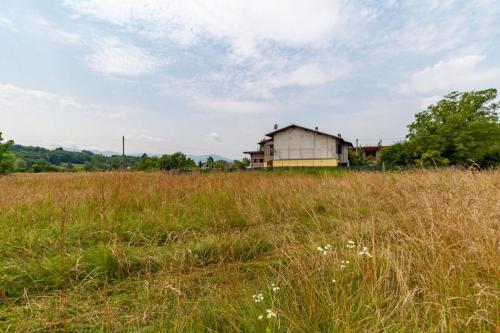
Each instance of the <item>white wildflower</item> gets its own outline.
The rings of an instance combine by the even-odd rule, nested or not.
[[[336,284],[334,283],[336,283],[336,279],[332,279],[332,283]]]
[[[373,257],[372,256],[368,251],[368,247],[363,247],[361,252],[358,253],[358,255],[365,255],[369,257]]]
[[[279,291],[280,289],[275,283],[271,283],[270,288],[271,286],[271,290],[275,293]]]
[[[255,294],[252,296],[254,300],[255,303],[259,303],[263,301],[264,299],[264,298],[263,294],[259,293],[260,294]]]
[[[267,309],[266,312],[267,313],[266,316],[269,320],[270,319],[277,316],[275,312],[272,311],[272,309]]]
[[[263,320],[264,316],[265,315],[259,315],[258,318],[258,320]]]
[[[340,268],[342,269],[346,267],[349,263],[349,261],[347,260],[342,260],[341,263]]]
[[[347,248],[352,249],[354,249],[356,245],[354,241],[350,240],[347,242]]]
[[[328,253],[331,251],[331,246],[332,245],[328,244],[323,247],[319,246],[317,247],[317,251],[318,251],[325,256],[329,254]]]

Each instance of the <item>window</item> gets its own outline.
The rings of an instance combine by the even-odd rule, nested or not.
[[[263,163],[264,161],[262,157],[260,160],[259,158],[259,163]]]
[[[342,145],[341,143],[337,143],[337,154],[340,155],[342,154]]]
[[[273,156],[274,154],[274,145],[271,144],[270,147],[270,155]]]

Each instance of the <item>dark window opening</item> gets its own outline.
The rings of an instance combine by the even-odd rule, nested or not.
[[[342,144],[338,143],[337,144],[337,154],[340,155],[342,154]]]
[[[263,158],[259,159],[259,163],[263,163],[265,161],[262,159]]]

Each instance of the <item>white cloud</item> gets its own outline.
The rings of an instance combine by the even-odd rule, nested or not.
[[[425,68],[412,74],[408,81],[400,86],[403,92],[414,92],[425,93],[477,88],[481,85],[487,83],[496,78],[500,75],[500,67],[488,68],[483,68],[479,67],[480,63],[486,58],[482,55],[466,55],[452,58],[440,61],[433,65]]]
[[[121,105],[104,106],[100,105],[95,105],[93,104],[88,106],[88,109],[92,111],[96,116],[104,118],[113,119],[123,118],[130,115],[144,112],[139,108]]]
[[[212,132],[214,133],[209,133],[208,136],[210,140],[211,141],[216,143],[220,143],[222,141],[221,138],[218,133]]]
[[[146,141],[148,145],[160,142],[147,131],[138,132],[122,131],[119,126],[130,127],[140,125],[142,109],[134,107],[114,104],[90,104],[72,97],[35,89],[29,89],[9,84],[0,83],[0,123],[5,136],[23,144],[41,145],[47,147],[61,146],[64,142],[65,147],[77,147],[81,148],[94,146],[109,150],[120,150],[121,136],[126,134],[128,147],[140,147]]]
[[[198,47],[214,49],[221,53],[217,57],[202,60],[208,73],[197,70],[194,77],[201,93],[219,99],[224,96],[236,96],[240,99],[275,98],[277,92],[287,87],[309,89],[357,74],[356,72],[394,59],[395,56],[430,55],[468,47],[470,52],[483,52],[486,41],[496,34],[500,7],[492,0],[468,2],[423,0],[417,3],[387,0],[376,2],[351,2],[343,0],[298,0],[291,2],[287,0],[263,1],[230,0],[184,1],[152,0],[65,0],[64,4],[79,16],[96,18],[123,32],[144,38],[156,45],[169,45],[198,54]],[[103,47],[90,58],[90,65],[104,73],[130,76],[143,74],[158,68],[158,59],[142,49],[127,53],[111,42],[111,46]]]
[[[0,15],[0,27],[2,27],[10,30],[15,32],[19,32],[18,31],[14,24],[12,20],[7,17]]]
[[[82,109],[83,106],[70,97],[58,95],[43,91],[23,88],[8,84],[0,84],[0,106],[9,107],[16,107],[22,105],[27,106],[31,105],[33,109],[36,109],[37,105],[48,104],[60,108],[65,108]]]
[[[287,0],[253,2],[229,0],[193,1],[123,0],[93,0],[81,1],[65,0],[65,4],[79,15],[95,17],[128,33],[143,37],[154,43],[172,42],[178,47],[198,53],[196,48],[201,45],[216,45],[224,52],[216,59],[203,59],[211,73],[196,73],[197,80],[204,81],[205,93],[219,85],[225,85],[224,90],[235,94],[244,93],[257,97],[271,96],[274,90],[290,86],[309,87],[333,81],[345,73],[347,60],[339,64],[331,61],[330,50],[332,40],[342,41],[361,29],[370,12],[358,5],[356,8],[343,0],[328,1],[322,0],[293,1],[293,5]],[[109,52],[102,51],[92,57],[91,68],[110,68],[112,73],[120,73],[135,66],[120,66],[120,61],[110,60]],[[288,54],[292,49],[294,56]],[[114,71],[114,65],[120,69]]]
[[[290,45],[319,44],[343,26],[344,12],[351,9],[342,1],[328,1],[320,0],[296,1],[292,4],[287,0],[253,2],[228,0],[198,1],[169,1],[147,0],[142,1],[126,0],[90,0],[84,1],[66,0],[65,4],[83,15],[90,15],[137,32],[155,39],[170,39],[187,46],[207,38],[229,42],[235,53],[243,55],[253,54],[258,43],[269,41]]]
[[[90,68],[107,75],[128,76],[137,76],[150,73],[157,69],[166,63],[165,60],[153,55],[149,51],[133,45],[129,45],[124,43],[118,39],[113,37],[100,37],[95,40],[96,49],[95,52],[87,57],[87,63]]]
[[[79,112],[100,117],[116,119],[135,113],[141,113],[142,109],[127,106],[117,105],[107,105],[83,104],[75,100],[73,97],[61,95],[39,90],[23,88],[9,84],[4,84],[0,83],[0,109],[7,111],[13,110],[17,113],[27,112],[36,114],[37,111],[44,112],[48,110],[71,112]]]
[[[329,47],[361,50],[365,52],[379,51],[432,53],[453,48],[464,43],[466,37],[474,36],[475,41],[497,32],[495,26],[500,10],[496,0],[467,1],[446,1],[424,0],[417,2],[382,1],[353,3],[345,0],[285,0],[263,1],[229,0],[208,0],[204,1],[190,0],[179,1],[167,0],[65,0],[65,5],[81,15],[94,17],[135,33],[157,40],[171,40],[187,47],[202,41],[214,41],[229,44],[232,53],[240,57],[260,57],[265,49],[276,47],[306,47],[314,49]]]
[[[258,71],[250,78],[240,84],[244,90],[258,96],[266,98],[272,98],[275,90],[286,87],[311,87],[332,82],[340,78],[344,77],[350,72],[351,68],[350,64],[346,61],[319,61],[317,62],[307,63],[289,68],[279,68],[273,72],[269,73],[264,70]]]
[[[420,105],[421,109],[425,109],[431,105],[435,104],[437,102],[442,99],[443,99],[443,96],[433,95],[435,96],[430,96],[421,98],[420,101]]]
[[[76,150],[79,149],[77,145],[74,141],[70,140],[64,140],[60,142],[58,146],[57,144],[56,146],[61,147],[63,147],[67,149],[72,149]]]
[[[34,20],[37,25],[37,32],[42,34],[46,36],[53,41],[68,44],[74,44],[80,42],[80,37],[77,33],[65,31],[60,29],[56,28],[53,23],[46,19],[42,17],[38,17],[34,19]]]
[[[284,86],[305,86],[318,85],[333,81],[339,76],[340,70],[337,73],[334,68],[328,68],[328,65],[324,66],[324,67],[318,64],[306,64],[290,72],[274,78],[271,82],[272,85],[277,87]]]
[[[144,134],[142,134],[138,136],[138,139],[141,140],[146,141],[150,141],[160,143],[165,142],[166,140],[162,138],[156,137],[150,135]]]
[[[272,104],[263,102],[247,100],[229,99],[224,99],[207,98],[203,99],[199,99],[195,105],[205,111],[209,111],[211,115],[217,114],[238,114],[242,115],[247,114],[259,114],[278,110],[278,108]]]

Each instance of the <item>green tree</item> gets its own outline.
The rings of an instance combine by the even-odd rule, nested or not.
[[[2,133],[0,131],[0,174],[1,174],[13,171],[16,159],[16,158],[15,154],[10,151],[10,150],[14,143],[12,140],[10,140],[4,143],[2,143],[3,139],[2,137]]]
[[[158,170],[160,167],[160,160],[156,157],[148,157],[148,155],[147,154],[143,154],[139,160],[133,165],[133,170],[145,171]]]
[[[86,161],[84,164],[83,168],[84,170],[89,172],[90,171],[94,171],[94,167],[92,163],[90,161]]]
[[[213,166],[214,166],[215,170],[216,169],[224,170],[225,169],[227,164],[229,164],[226,161],[222,160],[219,160],[215,161]]]
[[[250,160],[246,157],[241,160],[235,160],[233,161],[235,169],[246,169],[250,164]]]
[[[493,102],[497,96],[496,88],[462,93],[453,92],[434,105],[429,106],[426,110],[416,114],[414,123],[409,125],[408,140],[422,157],[426,154],[449,161],[450,164],[463,164],[470,160],[479,161],[489,152],[493,149],[498,149],[500,144],[500,127],[497,112],[499,105]]]
[[[214,160],[212,156],[209,156],[206,161],[205,164],[207,168],[212,169],[214,166]]]
[[[350,166],[355,166],[353,167],[360,166],[365,166],[369,165],[369,164],[367,160],[363,158],[363,149],[361,148],[356,149],[358,150],[349,150],[348,153],[348,157]]]
[[[413,150],[408,143],[403,141],[387,147],[383,148],[380,152],[381,156],[379,162],[379,164],[383,162],[388,165],[399,166],[413,165],[419,157]]]
[[[479,91],[463,92],[452,92],[443,99],[435,104],[431,105],[425,110],[416,114],[414,122],[408,126],[409,132],[407,140],[383,151],[382,161],[392,164],[445,165],[461,165],[471,163],[476,163],[483,167],[500,163],[500,125],[498,121],[498,114],[499,104],[494,102],[497,96],[497,89],[488,89]]]
[[[15,166],[14,168],[16,172],[25,172],[28,170],[28,166],[25,160],[21,158],[16,158],[15,162]]]
[[[159,163],[160,169],[165,170],[169,170],[187,168],[195,167],[196,163],[190,158],[189,158],[184,154],[180,152],[175,153],[170,155],[164,155],[160,158]]]

